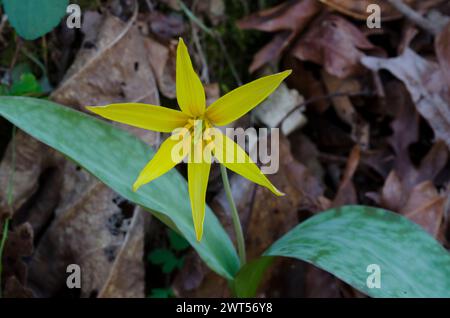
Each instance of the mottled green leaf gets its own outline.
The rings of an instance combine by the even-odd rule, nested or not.
[[[69,157],[125,198],[147,209],[168,225],[175,228],[186,238],[210,268],[225,278],[230,279],[237,273],[239,266],[239,260],[231,241],[211,210],[207,208],[205,217],[203,238],[199,243],[196,239],[193,227],[192,217],[186,181],[175,169],[133,193],[131,186],[139,172],[153,156],[154,150],[132,135],[104,121],[66,107],[41,99],[22,97],[0,97],[0,114],[15,125],[32,136]]]
[[[251,261],[243,266],[234,279],[231,283],[232,291],[237,297],[241,297],[245,298],[254,297],[268,267],[273,263],[274,257],[263,256]]]
[[[331,273],[364,293],[373,297],[450,297],[450,254],[433,238],[420,227],[402,216],[382,209],[360,206],[345,206],[321,213],[311,218],[294,228],[271,246],[263,255],[270,256],[281,256],[297,258],[313,264]],[[378,265],[381,271],[381,288],[369,288],[366,283],[371,272],[367,272],[368,266],[372,264]]]

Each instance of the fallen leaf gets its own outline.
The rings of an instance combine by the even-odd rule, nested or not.
[[[447,83],[448,88],[450,88],[450,23],[448,23],[442,31],[436,38],[435,43],[435,49],[438,60]]]
[[[410,193],[409,198],[399,212],[405,215],[405,216],[423,227],[426,231],[437,239],[442,239],[443,235],[439,231],[442,225],[447,200],[447,196],[440,195],[433,183],[429,181],[424,181],[413,188]]]
[[[33,298],[34,296],[33,292],[28,288],[27,288],[21,284],[15,276],[12,276],[7,278],[4,289],[3,293],[3,297],[6,298]]]
[[[6,242],[2,261],[3,266],[2,277],[2,282],[5,282],[4,291],[4,295],[6,298],[19,297],[33,297],[32,291],[27,287],[28,271],[28,266],[25,259],[30,257],[33,252],[33,231],[29,223],[24,223],[9,231]]]
[[[332,207],[338,207],[344,205],[353,204],[357,204],[357,196],[355,187],[353,184],[352,179],[358,167],[360,159],[360,148],[356,145],[352,150],[348,158],[346,166],[337,192],[332,202]]]
[[[352,127],[352,139],[357,143],[358,143],[362,150],[366,150],[369,145],[369,138],[370,136],[369,125],[356,111],[349,97],[347,96],[339,96],[331,99],[335,110],[339,117],[346,123]],[[338,93],[343,93],[354,94],[361,91],[359,83],[353,79],[346,79],[342,80],[324,71],[322,73],[323,81],[330,95]]]
[[[450,144],[450,110],[448,107],[449,98],[448,91],[448,85],[445,84],[444,75],[438,64],[427,60],[423,58],[408,48],[403,54],[397,57],[388,59],[372,57],[363,57],[361,60],[364,65],[373,71],[377,71],[381,69],[387,69],[403,82],[406,86],[418,111],[428,122],[433,129],[436,138],[445,141],[448,147]]]
[[[41,143],[22,132],[18,130],[14,141],[9,144],[4,157],[0,164],[0,215],[9,214],[10,210],[8,203],[9,188],[11,189],[12,201],[12,211],[16,211],[28,201],[38,190],[39,178],[42,172],[51,167],[57,167],[63,157],[45,145]]]
[[[274,7],[246,17],[238,22],[238,26],[242,29],[254,29],[267,32],[281,32],[275,36],[274,39],[259,51],[255,55],[252,63],[249,68],[249,72],[253,72],[265,64],[279,57],[282,52],[290,45],[295,38],[308,24],[315,15],[320,11],[321,7],[316,0],[298,0],[294,1],[288,1]]]
[[[387,178],[381,191],[380,201],[379,204],[383,207],[389,210],[394,211],[399,211],[403,208],[408,195],[404,190],[402,182],[399,177],[395,171],[391,171]]]
[[[174,49],[166,46],[147,36],[144,43],[147,49],[149,57],[149,62],[154,72],[158,85],[158,87],[162,94],[167,97],[172,99],[176,97],[175,73],[176,69],[175,64],[176,57]]]
[[[81,269],[81,297],[88,297],[102,296],[104,293],[110,297],[143,297],[144,293],[143,242],[143,222],[141,213],[132,210],[132,215],[126,215],[119,206],[120,202],[116,194],[83,170],[78,170],[74,164],[67,162],[64,177],[64,181],[61,191],[61,200],[55,213],[55,219],[44,234],[38,245],[34,256],[30,264],[30,285],[42,296],[53,296],[65,288],[66,269],[69,264],[78,264]],[[133,285],[128,285],[129,289],[120,289],[112,287],[111,280],[117,279],[115,272],[120,270],[121,257],[126,257],[127,270],[126,280]]]
[[[173,38],[177,38],[183,34],[185,30],[185,23],[182,16],[177,13],[164,14],[159,11],[153,10],[148,16],[148,22],[151,30],[154,35],[163,40],[169,40]]]
[[[306,33],[302,35],[294,45],[290,52],[295,57],[303,61],[309,61],[323,65],[326,71],[331,74],[340,78],[344,78],[362,71],[360,61],[366,52],[381,52],[373,44],[369,42],[364,34],[355,26],[342,17],[332,14],[327,14],[318,17],[310,27]]]
[[[80,50],[75,61],[67,72],[61,84],[51,95],[52,99],[62,104],[71,106],[84,111],[84,105],[99,105],[116,102],[133,102],[154,103],[159,98],[155,79],[149,61],[147,48],[144,40],[132,23],[133,21],[126,23],[111,15],[105,17],[97,35],[97,41],[93,47],[85,47]]]

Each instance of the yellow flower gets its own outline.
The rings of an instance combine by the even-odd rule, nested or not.
[[[227,168],[258,184],[266,187],[277,195],[282,195],[252,161],[242,148],[229,138],[213,127],[226,125],[234,121],[248,112],[270,95],[291,72],[290,70],[261,78],[240,87],[226,94],[206,108],[205,94],[203,86],[193,68],[187,48],[180,37],[177,49],[176,74],[176,93],[180,111],[158,106],[139,103],[122,103],[86,108],[105,118],[140,128],[162,132],[176,132],[171,137],[164,141],[159,149],[150,162],[143,168],[133,186],[133,191],[159,177],[171,169],[189,154],[188,169],[188,184],[194,227],[197,239],[201,241],[205,211],[205,200],[207,184],[209,176],[212,155]]]

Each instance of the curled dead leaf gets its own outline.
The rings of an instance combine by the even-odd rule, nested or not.
[[[279,32],[272,41],[257,52],[249,68],[250,72],[253,72],[265,64],[279,57],[282,52],[288,47],[299,33],[305,28],[315,15],[319,13],[321,7],[316,0],[297,0],[295,1],[288,1],[274,7],[246,17],[238,22],[238,26],[243,29],[254,29],[269,32]]]
[[[331,74],[340,78],[344,78],[362,72],[360,61],[366,52],[373,52],[382,53],[380,50],[367,40],[366,36],[354,25],[341,16],[330,14],[327,15],[318,17],[309,28],[307,32],[301,36],[293,46],[290,52],[293,56],[303,61],[311,61],[323,65],[326,71]]]
[[[376,71],[383,69],[387,69],[403,82],[406,86],[418,111],[428,122],[434,131],[436,138],[445,141],[450,148],[450,125],[449,90],[445,80],[441,67],[436,63],[426,60],[410,49],[408,47],[403,54],[397,57],[388,59],[372,57],[363,57],[361,60],[364,65],[370,69]]]

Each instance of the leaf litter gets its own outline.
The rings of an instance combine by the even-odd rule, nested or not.
[[[383,13],[381,30],[369,30],[365,23],[369,1],[321,0],[267,1],[268,6],[245,0],[237,4],[213,0],[200,3],[186,2],[188,9],[208,28],[216,30],[229,49],[224,53],[202,28],[188,19],[177,1],[150,1],[137,12],[117,1],[85,13],[86,22],[76,35],[63,28],[48,35],[49,43],[66,43],[60,47],[51,47],[48,63],[57,74],[49,74],[55,88],[49,98],[83,112],[83,106],[129,101],[159,104],[162,98],[175,107],[175,49],[179,35],[188,40],[195,68],[202,71],[209,103],[237,84],[229,69],[235,68],[242,79],[251,79],[278,69],[293,68],[293,76],[263,106],[236,123],[236,127],[280,127],[280,170],[268,178],[287,195],[274,201],[263,188],[256,187],[237,175],[230,175],[231,187],[243,223],[249,259],[255,259],[274,241],[300,222],[331,207],[349,204],[362,204],[385,208],[408,217],[449,248],[448,201],[450,173],[449,151],[450,113],[448,106],[450,81],[449,9],[443,0],[404,1],[426,19],[439,19],[439,32],[432,33],[386,1],[370,1],[380,6]],[[230,297],[227,282],[209,270],[194,252],[171,234],[145,211],[124,200],[74,163],[18,130],[13,142],[7,124],[2,122],[0,176],[0,223],[12,216],[3,262],[2,289],[6,297],[42,297],[68,295],[79,297]],[[257,295],[263,297],[365,297],[332,275],[305,263],[283,259],[269,269]],[[234,237],[229,210],[217,168],[213,166],[207,200],[229,234]],[[83,267],[82,289],[74,295],[65,288],[66,267],[73,262]],[[161,135],[120,125],[152,146],[158,146]],[[209,67],[214,59],[220,61],[218,69]],[[233,26],[233,37],[229,36],[229,25]],[[228,53],[236,65],[229,65]],[[12,205],[7,204],[12,192]]]

